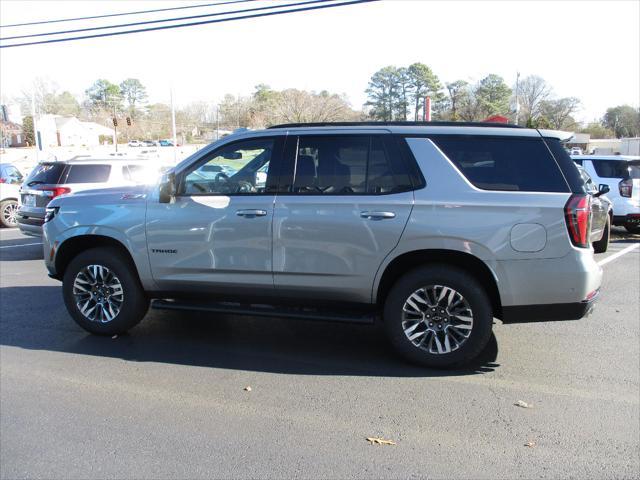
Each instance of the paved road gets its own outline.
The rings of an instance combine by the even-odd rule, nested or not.
[[[640,336],[639,319],[640,247],[606,263],[603,291],[594,315],[583,321],[494,326],[495,337],[477,365],[469,370],[442,372],[420,369],[402,363],[388,349],[379,331],[372,327],[229,317],[211,318],[202,315],[152,311],[141,325],[127,335],[113,339],[88,336],[68,318],[62,303],[59,283],[46,277],[37,240],[22,237],[15,231],[0,231],[0,478],[262,478],[266,477],[335,478],[513,478],[518,477],[637,478],[640,471]],[[638,243],[640,237],[618,235],[609,252],[598,256],[601,260]],[[395,446],[370,446],[364,437],[379,436],[397,442]],[[534,406],[528,410],[514,405],[519,399]]]

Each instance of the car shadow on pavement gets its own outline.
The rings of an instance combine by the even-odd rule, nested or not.
[[[289,319],[271,319],[190,312],[150,311],[142,322],[128,333],[115,338],[90,335],[75,324],[66,311],[62,300],[60,287],[46,286],[8,287],[0,289],[0,304],[5,305],[0,323],[0,343],[6,346],[116,358],[134,362],[153,362],[228,369],[289,374],[406,377],[435,377],[479,374],[495,370],[498,351],[496,339],[493,335],[487,347],[473,364],[463,369],[437,370],[421,368],[404,362],[389,348],[380,327]]]

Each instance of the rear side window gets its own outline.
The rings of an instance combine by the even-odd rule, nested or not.
[[[389,151],[389,144],[380,136],[351,136],[347,135],[331,136],[322,136],[300,136],[298,143],[293,191],[297,193],[306,194],[348,195],[353,194],[384,194],[410,190],[412,186],[410,176],[404,167],[398,153]]]
[[[636,179],[640,178],[640,161],[608,160],[591,160],[595,170],[599,177],[607,178],[630,179],[628,178]]]
[[[69,172],[66,179],[65,183],[71,184],[76,183],[102,183],[107,182],[110,173],[111,167],[110,165],[97,165],[93,164],[89,165],[81,165],[75,164],[70,166]]]
[[[26,186],[32,186],[40,184],[58,184],[66,165],[62,163],[40,163],[31,171],[26,180]]]
[[[569,188],[557,164],[541,138],[515,137],[459,136],[435,136],[430,137],[467,178],[473,184],[480,189],[506,191],[553,192],[568,192]],[[572,163],[578,177],[577,167]]]

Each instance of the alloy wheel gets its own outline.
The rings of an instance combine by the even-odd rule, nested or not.
[[[2,211],[2,215],[4,220],[6,224],[13,226],[17,226],[17,218],[18,204],[13,202],[7,204]]]
[[[107,323],[113,320],[119,314],[123,304],[124,298],[123,286],[118,277],[108,268],[102,265],[88,265],[80,270],[76,275],[73,286],[73,292],[77,308],[84,317],[91,321],[101,323]]]
[[[462,294],[452,288],[441,285],[431,285],[416,290],[405,301],[402,311],[402,328],[407,338],[415,346],[432,354],[447,354],[460,348],[470,336],[473,328],[473,313],[469,304]]]

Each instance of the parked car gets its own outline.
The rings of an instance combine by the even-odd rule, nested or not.
[[[158,145],[163,147],[174,146],[173,142],[169,140],[159,140],[158,143]]]
[[[33,169],[20,188],[21,204],[17,213],[17,222],[22,233],[34,236],[41,236],[47,206],[51,200],[61,195],[77,193],[82,191],[102,188],[151,183],[157,180],[160,174],[160,165],[147,160],[136,160],[129,158],[119,158],[105,159],[85,156],[66,161],[44,162],[39,164]]]
[[[131,147],[140,147],[144,146],[144,142],[143,142],[136,140],[131,140],[128,142],[128,146]]]
[[[148,140],[146,140],[142,142],[144,147],[145,146],[149,147],[158,146],[159,144],[159,142]]]
[[[17,227],[17,212],[19,201],[19,187],[23,179],[23,177],[19,169],[10,163],[0,163],[0,225],[4,227]]]
[[[45,264],[51,276],[62,281],[65,304],[72,318],[87,331],[104,336],[125,332],[142,320],[152,300],[155,308],[190,310],[370,323],[381,320],[391,344],[406,358],[421,365],[440,367],[463,364],[475,358],[489,342],[494,317],[510,322],[578,319],[590,312],[600,289],[602,271],[594,259],[589,239],[592,196],[586,193],[578,170],[560,142],[571,134],[507,126],[431,122],[427,124],[361,123],[286,125],[230,135],[183,160],[155,186],[127,188],[126,193],[106,190],[55,198],[49,205],[44,231]],[[203,178],[202,170],[212,165],[227,165],[232,158],[236,173],[227,177]],[[257,174],[263,170],[267,174],[264,185]]]
[[[610,230],[613,217],[613,213],[612,202],[605,194],[610,191],[609,187],[604,184],[596,186],[589,175],[583,167],[578,164],[578,169],[584,182],[586,192],[592,196],[592,212],[591,233],[590,238],[595,253],[603,253],[607,251],[610,237]]]
[[[608,186],[610,190],[608,197],[612,201],[614,214],[612,224],[625,227],[631,233],[640,234],[640,156],[604,155],[581,155],[572,157],[577,164],[582,165],[595,184]]]

